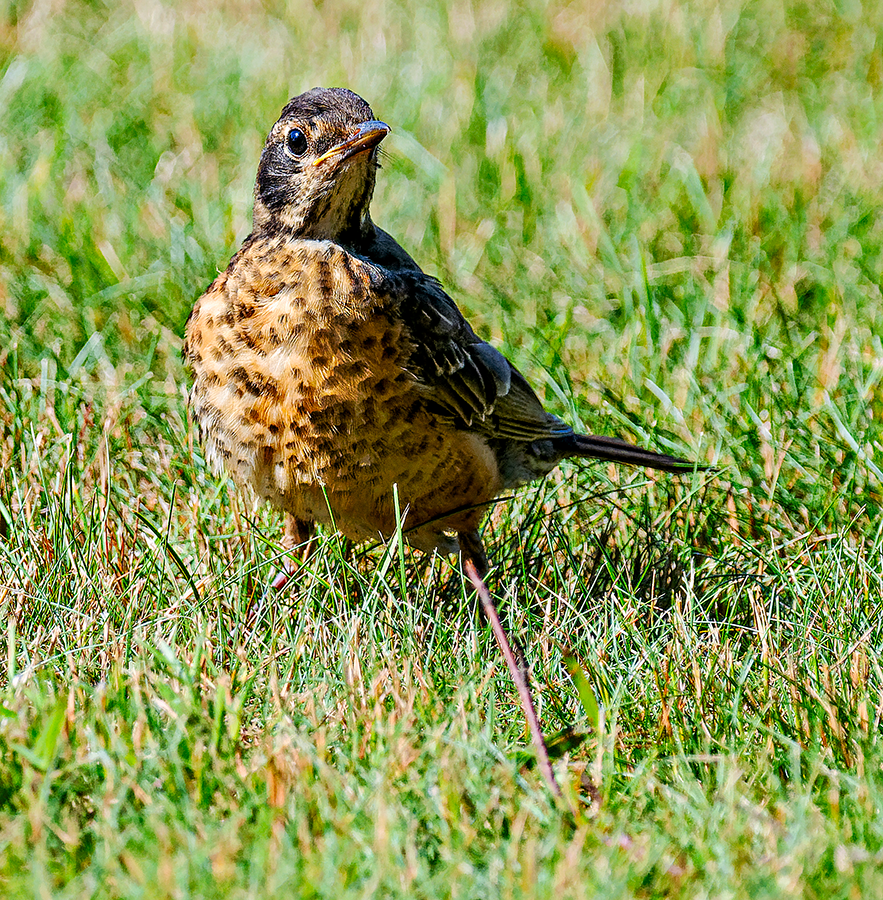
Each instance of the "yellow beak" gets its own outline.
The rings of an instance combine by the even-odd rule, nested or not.
[[[359,124],[353,134],[344,141],[332,147],[314,161],[312,165],[317,166],[332,157],[340,155],[345,159],[358,153],[372,149],[379,144],[390,131],[390,127],[381,121],[371,120]]]

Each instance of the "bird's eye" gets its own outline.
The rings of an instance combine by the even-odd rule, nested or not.
[[[288,134],[286,140],[286,147],[293,157],[300,157],[307,151],[307,139],[303,132],[297,128],[293,128]]]

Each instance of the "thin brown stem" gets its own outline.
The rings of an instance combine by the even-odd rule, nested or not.
[[[540,770],[552,794],[557,797],[562,797],[562,792],[555,778],[548,752],[536,712],[529,680],[529,671],[522,654],[514,652],[499,617],[496,606],[488,589],[471,559],[464,559],[463,563],[464,571],[471,582],[480,600],[484,613],[488,619],[516,686],[528,723]]]

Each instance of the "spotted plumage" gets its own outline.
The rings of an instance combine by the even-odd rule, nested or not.
[[[391,237],[373,224],[369,209],[377,167],[377,146],[389,131],[360,97],[344,89],[315,89],[292,99],[271,131],[261,156],[255,185],[253,230],[227,268],[196,303],[188,323],[184,353],[193,375],[192,407],[211,465],[286,513],[286,543],[305,541],[315,522],[332,525],[356,540],[387,536],[395,530],[394,484],[411,544],[425,551],[455,552],[462,547],[483,570],[484,558],[477,529],[488,503],[502,491],[541,477],[568,456],[594,457],[677,472],[691,465],[684,460],[639,449],[613,439],[575,434],[568,424],[546,412],[523,376],[494,347],[479,339],[437,280],[427,275]]]

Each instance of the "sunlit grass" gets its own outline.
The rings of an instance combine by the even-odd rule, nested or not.
[[[883,11],[874,6],[727,2],[432,4],[369,3],[0,4],[0,895],[12,897],[360,896],[647,897],[877,896],[881,893],[883,492],[883,170],[881,160]],[[599,466],[569,467],[493,509],[484,534],[496,566],[489,580],[511,632],[526,648],[547,733],[591,724],[567,669],[573,654],[602,708],[599,728],[556,764],[575,814],[556,808],[522,754],[527,737],[514,689],[455,566],[382,547],[347,548],[329,534],[283,596],[264,594],[278,555],[279,521],[208,472],[188,420],[179,341],[191,304],[248,234],[253,175],[263,137],[289,96],[317,84],[350,86],[391,126],[373,217],[448,287],[480,332],[513,358],[554,411],[583,426],[717,464],[718,472],[673,480]]]

